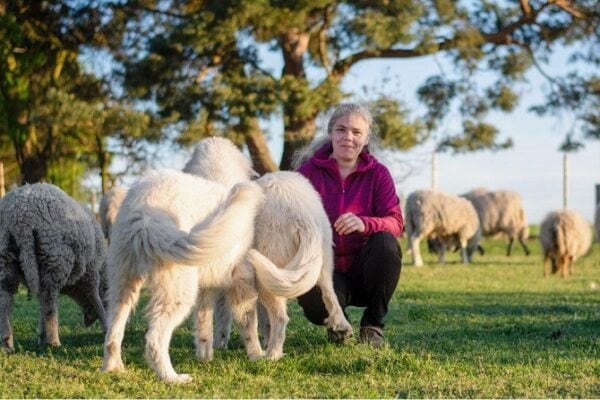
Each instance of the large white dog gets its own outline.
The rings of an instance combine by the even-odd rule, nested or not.
[[[264,189],[266,200],[257,215],[253,249],[248,252],[248,259],[255,268],[259,291],[259,301],[267,311],[269,321],[269,330],[266,334],[268,344],[266,358],[277,359],[283,357],[283,348],[288,320],[286,302],[287,298],[294,298],[306,292],[316,285],[320,287],[323,300],[329,315],[325,322],[328,328],[343,337],[352,335],[352,327],[346,319],[340,306],[333,288],[332,276],[333,272],[332,236],[331,227],[319,196],[308,180],[297,172],[281,171],[267,174],[255,181]],[[216,347],[225,347],[229,333],[226,323],[221,322],[217,327]],[[205,338],[204,343],[211,344],[212,335],[211,313],[198,324],[205,327],[202,331]],[[224,319],[228,312],[222,309],[216,314]],[[207,344],[205,351],[208,355],[210,350]],[[204,306],[209,307],[211,303],[207,301]]]
[[[105,339],[103,371],[124,370],[121,354],[121,347],[127,319],[138,299],[142,285],[147,282],[150,297],[147,309],[149,325],[146,335],[146,358],[161,379],[171,382],[186,382],[192,379],[188,375],[175,373],[168,351],[173,330],[183,321],[197,301],[197,296],[205,290],[230,287],[235,281],[239,309],[235,313],[245,330],[255,333],[245,334],[248,355],[252,358],[263,356],[256,334],[256,319],[253,269],[242,259],[253,242],[255,215],[264,200],[262,189],[256,184],[248,181],[252,173],[250,168],[243,168],[245,162],[238,163],[238,183],[232,186],[174,170],[161,170],[147,174],[130,188],[123,202],[113,229],[107,262],[109,273],[109,293],[108,331]],[[232,160],[243,156],[229,141],[212,139],[212,144],[206,147],[220,164],[213,165],[217,171],[224,171]],[[230,185],[236,181],[231,175]]]

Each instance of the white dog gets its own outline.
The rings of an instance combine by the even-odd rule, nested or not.
[[[283,347],[288,320],[286,304],[286,299],[296,297],[307,292],[317,284],[321,289],[323,300],[329,315],[325,322],[328,328],[342,336],[352,336],[352,328],[345,317],[334,292],[332,279],[333,269],[332,236],[331,227],[319,196],[307,179],[297,172],[282,171],[267,174],[255,181],[263,188],[266,198],[265,203],[257,214],[254,241],[254,249],[248,252],[248,259],[255,268],[258,281],[259,301],[266,309],[269,321],[269,330],[265,335],[268,340],[266,358],[277,359],[283,357]],[[226,344],[229,331],[226,323],[222,322],[217,326],[216,347],[222,347]],[[203,329],[205,335],[212,335],[212,327]],[[226,310],[221,310],[218,314],[225,320]],[[199,324],[207,326],[212,322],[206,319]],[[210,343],[211,336],[206,336],[206,342]]]
[[[119,212],[113,231],[108,253],[109,293],[108,331],[105,340],[103,371],[122,370],[121,347],[127,319],[138,299],[142,285],[147,281],[150,297],[147,310],[149,325],[146,335],[146,357],[160,378],[170,382],[186,382],[192,379],[188,375],[175,373],[168,351],[173,331],[186,317],[197,301],[197,296],[205,290],[231,287],[233,282],[237,282],[236,292],[238,303],[234,305],[235,313],[243,327],[254,334],[245,334],[248,355],[252,358],[263,356],[256,334],[256,318],[253,270],[242,259],[252,243],[256,213],[265,198],[260,186],[248,181],[251,169],[244,172],[240,170],[239,182],[230,190],[227,185],[200,177],[173,170],[161,170],[146,175],[130,188]],[[208,148],[219,155],[222,170],[232,158],[244,157],[231,143],[222,139]]]

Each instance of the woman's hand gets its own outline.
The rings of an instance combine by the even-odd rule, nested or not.
[[[361,232],[361,233],[365,231],[365,226],[362,220],[353,213],[346,213],[341,215],[340,215],[334,224],[334,228],[339,235],[346,235],[355,232]]]

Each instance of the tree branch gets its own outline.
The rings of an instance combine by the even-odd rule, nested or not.
[[[523,26],[534,23],[541,12],[554,4],[575,17],[580,18],[584,16],[569,0],[550,0],[536,9],[532,8],[528,0],[519,0],[522,13],[521,18],[493,33],[485,33],[481,32],[483,42],[488,44],[503,45],[517,44],[512,37],[512,33]],[[390,49],[368,50],[361,51],[351,55],[335,63],[332,69],[330,77],[336,81],[341,80],[353,65],[363,60],[381,58],[414,58],[431,54],[431,52],[424,53],[418,49]],[[438,42],[436,52],[452,49],[456,47],[456,38],[450,38]]]

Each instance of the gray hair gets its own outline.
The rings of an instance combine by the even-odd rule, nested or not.
[[[366,147],[367,151],[371,151],[373,147],[380,147],[379,139],[376,134],[373,134],[373,128],[374,120],[372,115],[368,108],[361,104],[357,103],[342,103],[336,107],[329,120],[327,126],[327,135],[315,138],[312,142],[295,152],[292,162],[292,168],[296,169],[314,155],[317,150],[327,143],[331,143],[331,134],[334,126],[338,119],[344,116],[351,114],[357,115],[364,119],[368,127],[368,131],[369,143]]]
[[[357,115],[364,119],[367,124],[368,130],[367,135],[368,133],[369,137],[372,131],[373,123],[373,117],[370,111],[364,106],[360,104],[356,103],[343,103],[338,105],[333,113],[330,118],[327,127],[327,134],[331,135],[334,126],[338,119],[344,116],[352,114]]]

